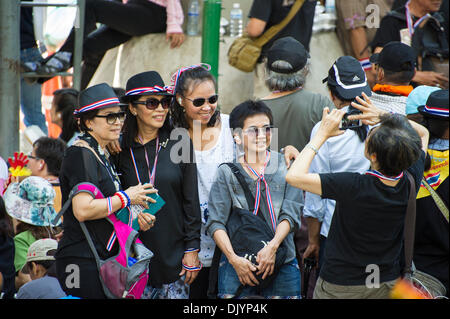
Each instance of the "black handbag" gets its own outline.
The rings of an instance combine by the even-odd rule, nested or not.
[[[238,256],[243,257],[256,265],[256,257],[258,252],[267,245],[268,242],[272,240],[275,234],[273,230],[265,220],[261,213],[254,215],[251,211],[235,207],[233,207],[226,225],[227,233],[234,251]],[[280,268],[286,260],[287,250],[284,240],[276,252],[276,259],[274,268],[274,272],[263,280],[261,275],[255,275],[259,283],[257,287],[258,292],[267,287],[275,278]],[[222,253],[216,245],[216,247],[210,271],[210,285],[208,291],[208,296],[213,299],[217,294],[217,286],[218,266]],[[232,163],[223,163],[229,166],[233,173],[235,175],[244,191],[247,202],[249,207],[254,207],[255,200],[238,167]],[[234,295],[234,298],[239,297],[244,287],[241,284]]]

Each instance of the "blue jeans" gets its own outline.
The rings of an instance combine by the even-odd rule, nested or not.
[[[41,84],[35,82],[31,84],[26,81],[22,76],[21,78],[21,85],[20,89],[21,93],[21,109],[24,115],[24,122],[25,126],[37,125],[45,134],[48,134],[48,130],[45,117],[42,111],[42,102],[41,104],[42,91]],[[21,50],[20,56],[21,62],[38,61],[42,59],[42,57],[38,48],[29,48]]]
[[[240,298],[255,296],[261,296],[265,298],[282,299],[301,299],[301,284],[299,267],[296,259],[294,258],[293,260],[283,265],[280,269],[277,275],[269,286],[264,289],[258,294],[256,287],[246,286],[242,291]],[[235,293],[240,285],[241,285],[238,277],[232,265],[228,261],[223,253],[219,264],[218,279],[218,298],[233,298]]]

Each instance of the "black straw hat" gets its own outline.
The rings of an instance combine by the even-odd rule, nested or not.
[[[154,71],[149,71],[137,74],[128,79],[126,86],[126,93],[121,99],[122,102],[128,103],[132,96],[157,95],[165,95],[174,96],[171,92],[171,87],[165,86],[164,82],[158,72]]]
[[[426,105],[418,107],[419,113],[427,117],[439,119],[447,119],[448,121],[449,115],[449,89],[445,90],[440,90],[432,92],[429,96],[427,100]]]
[[[79,108],[74,111],[74,114],[77,115],[84,112],[117,106],[121,106],[120,102],[114,91],[112,87],[105,83],[100,83],[102,84],[95,85],[85,89],[80,92],[78,100]]]

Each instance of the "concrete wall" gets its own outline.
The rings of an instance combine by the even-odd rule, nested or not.
[[[155,70],[159,72],[166,84],[170,84],[170,76],[180,67],[199,63],[201,54],[201,36],[187,37],[185,42],[180,48],[170,49],[164,34],[151,34],[140,37],[136,37],[124,44],[108,51],[92,80],[90,84],[92,85],[104,82],[117,87],[125,87],[126,81],[134,74],[150,70]],[[224,41],[220,43],[219,72],[218,84],[220,100],[219,104],[223,112],[229,113],[234,106],[247,99],[255,97],[265,97],[264,93],[253,91],[253,73],[244,73],[228,65],[227,52],[229,47],[234,39],[225,35]],[[328,94],[322,81],[328,74],[328,70],[336,59],[343,54],[340,45],[334,32],[314,34],[311,41],[311,72],[304,89],[323,94]],[[229,9],[236,0],[223,0],[222,4],[224,8],[222,15],[229,19]],[[246,17],[252,1],[239,1]],[[188,0],[182,0],[182,4],[186,12]]]

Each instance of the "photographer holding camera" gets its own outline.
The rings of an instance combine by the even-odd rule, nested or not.
[[[365,73],[360,64],[355,58],[348,56],[338,58],[329,71],[329,76],[322,81],[327,84],[330,93],[330,97],[337,109],[342,110],[345,114],[340,127],[344,134],[330,138],[326,141],[313,160],[310,167],[310,173],[320,173],[357,172],[361,173],[369,169],[370,163],[364,156],[364,148],[367,131],[367,126],[363,125],[358,121],[351,121],[347,119],[348,115],[361,112],[350,105],[357,96],[361,96],[363,92],[370,96],[371,92]],[[305,205],[303,212],[308,224],[308,246],[304,254],[304,258],[311,258],[317,261],[320,269],[331,220],[335,209],[335,201],[331,199],[324,199],[319,195],[306,192]],[[315,136],[322,122],[318,122],[312,130],[311,139]]]
[[[424,169],[425,155],[428,145],[429,132],[426,128],[398,114],[390,114],[373,106],[366,94],[362,93],[364,100],[358,97],[352,105],[362,111],[363,115],[353,115],[350,119],[363,120],[365,124],[372,125],[381,124],[371,129],[368,134],[364,150],[364,154],[370,162],[370,170],[364,173],[346,172],[322,174],[309,173],[309,168],[312,161],[327,140],[346,134],[338,128],[344,114],[341,110],[324,110],[321,124],[316,134],[297,157],[286,175],[286,179],[289,184],[320,196],[336,200],[336,209],[331,223],[324,260],[314,292],[314,299],[328,299],[333,298],[344,299],[389,298],[391,290],[397,279],[401,277],[404,257],[403,244],[406,212],[411,191],[419,190]],[[417,194],[413,192],[412,199]]]

